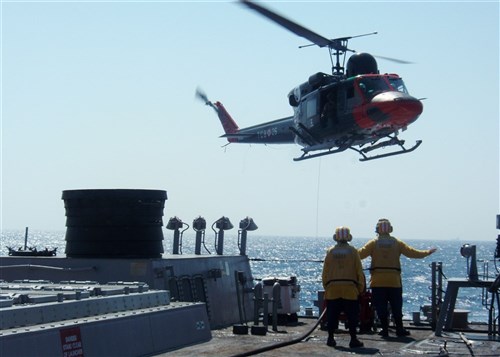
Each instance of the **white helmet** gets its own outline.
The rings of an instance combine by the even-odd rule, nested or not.
[[[333,238],[336,242],[348,242],[352,240],[352,236],[350,233],[350,229],[347,227],[342,226],[337,228],[336,228]]]
[[[384,218],[381,218],[377,223],[375,231],[379,234],[390,234],[393,230],[393,228],[389,220]]]

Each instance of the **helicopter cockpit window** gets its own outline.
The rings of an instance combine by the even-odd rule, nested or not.
[[[381,77],[365,77],[358,80],[358,86],[366,97],[371,98],[377,94],[383,91],[391,90],[387,82]]]
[[[407,88],[406,88],[404,83],[402,79],[400,78],[392,78],[390,77],[388,78],[389,82],[394,89],[400,92],[408,94]]]

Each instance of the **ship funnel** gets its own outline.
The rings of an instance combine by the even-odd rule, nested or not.
[[[66,257],[105,258],[160,258],[164,251],[162,243],[163,239],[162,223],[164,204],[167,197],[166,191],[158,190],[126,189],[84,189],[80,190],[67,190],[62,192],[66,214]]]

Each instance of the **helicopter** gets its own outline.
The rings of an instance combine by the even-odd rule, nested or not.
[[[402,78],[396,74],[380,74],[375,56],[367,53],[357,52],[348,48],[348,41],[353,38],[376,34],[376,32],[354,36],[328,39],[255,2],[240,0],[240,3],[312,43],[303,47],[315,45],[328,48],[332,67],[332,75],[321,72],[311,75],[307,81],[292,89],[288,95],[288,101],[293,110],[293,115],[279,119],[240,129],[221,102],[211,102],[205,93],[197,89],[196,96],[214,109],[226,133],[220,137],[226,138],[229,143],[294,144],[301,145],[302,155],[292,160],[297,161],[343,152],[350,148],[361,155],[360,162],[413,152],[423,141],[418,139],[413,146],[406,148],[404,140],[399,139],[398,134],[418,119],[423,110],[422,101],[410,95]],[[395,151],[380,153],[380,150],[389,146],[398,146]],[[378,56],[376,57],[401,63],[412,63],[392,58]],[[344,68],[347,52],[353,52]]]

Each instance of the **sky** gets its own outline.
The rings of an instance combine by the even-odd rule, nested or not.
[[[399,137],[410,144],[420,139],[424,142],[414,153],[361,163],[354,150],[295,163],[293,159],[302,153],[297,145],[226,144],[219,122],[211,109],[195,99],[195,88],[202,87],[212,101],[220,100],[242,128],[293,114],[287,99],[288,92],[317,72],[331,72],[328,51],[317,47],[297,48],[308,42],[235,2],[106,1],[1,1],[1,229],[65,230],[65,214],[61,191],[75,189],[155,189],[167,191],[163,222],[176,215],[188,224],[201,214],[209,225],[222,216],[228,216],[236,227],[241,219],[251,216],[259,227],[259,235],[330,237],[337,226],[349,226],[354,237],[372,237],[377,220],[384,216],[392,221],[395,236],[404,239],[458,239],[466,242],[497,239],[496,218],[499,210],[499,2],[479,2],[379,2],[375,1],[357,2],[263,2],[268,7],[327,38],[350,36],[378,31],[377,35],[353,39],[349,44],[351,49],[414,62],[406,65],[378,60],[381,73],[399,73],[413,97],[425,98],[423,115]]]

